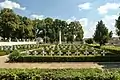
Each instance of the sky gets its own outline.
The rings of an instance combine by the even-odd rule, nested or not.
[[[0,9],[4,8],[8,8],[12,9],[18,14],[23,15],[21,16],[26,16],[32,19],[43,19],[47,17],[51,17],[55,19],[56,18],[63,20],[66,20],[69,24],[72,21],[79,21],[83,27],[84,31],[84,38],[89,38],[93,36],[96,28],[96,23],[97,25],[98,21],[103,20],[104,23],[109,30],[109,31],[113,31],[113,35],[114,37],[117,36],[115,32],[115,26],[114,28],[115,23],[115,19],[117,19],[119,15],[120,11],[120,0],[0,0]]]

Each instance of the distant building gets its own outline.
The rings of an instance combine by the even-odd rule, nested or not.
[[[109,44],[112,45],[110,44],[115,45],[120,45],[120,41],[119,37],[113,37],[113,38],[109,40],[107,44]]]

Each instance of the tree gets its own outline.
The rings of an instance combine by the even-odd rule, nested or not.
[[[7,8],[3,8],[5,9],[1,10],[0,15],[0,26],[1,30],[0,31],[1,33],[0,37],[1,35],[4,39],[7,38],[8,39],[12,37],[16,37],[13,35],[13,31],[14,32],[19,28],[20,20],[18,16],[13,12],[13,10]]]
[[[113,34],[112,30],[111,32],[110,30],[109,37],[110,38],[112,38]]]
[[[79,23],[79,21],[74,21],[74,22],[72,22],[69,24],[69,27],[68,27],[68,32],[71,32],[68,34],[69,39],[71,39],[72,40],[72,44],[75,39],[78,41],[82,41],[83,38],[83,34],[84,34],[81,24]],[[71,36],[71,38],[70,37]],[[70,35],[70,36],[69,35]],[[72,40],[73,39],[73,40]]]
[[[104,25],[102,19],[101,22],[100,20],[96,26],[96,29],[93,37],[94,37],[95,42],[99,43],[101,45],[99,46],[104,45],[105,45],[106,42],[107,44],[109,37],[109,35],[107,27],[105,27],[105,23]]]
[[[33,25],[33,21],[30,19],[26,17],[23,17],[23,21],[22,19],[24,26],[24,38],[27,38],[25,39],[29,38],[33,38],[35,35],[33,32],[34,28]]]
[[[77,41],[82,41],[83,35],[84,34],[81,24],[80,25],[79,21],[74,21],[69,24],[66,21],[58,19],[53,20],[53,18],[48,18],[50,17],[41,20],[35,19],[36,20],[31,20],[30,18],[23,16],[17,15],[13,10],[5,8],[0,11],[0,34],[1,32],[0,36],[4,38],[5,39],[6,37],[8,41],[9,38],[16,39],[22,39],[20,40],[27,39],[31,39],[39,37],[43,38],[44,40],[48,42],[50,41],[51,43],[56,42],[62,43],[60,42],[62,41],[66,41],[66,40],[72,43],[76,40]]]
[[[91,38],[88,39],[84,41],[89,44],[93,44],[93,39]]]
[[[117,35],[120,36],[120,17],[119,15],[118,19],[117,19],[115,24],[116,30]]]
[[[62,21],[58,19],[55,19],[53,25],[54,23],[54,27],[56,32],[56,40],[57,42],[60,41],[59,38],[60,40],[59,36],[60,38],[59,34],[62,29]]]
[[[52,39],[53,36],[51,35],[53,35],[52,32],[53,19],[48,17],[44,19],[45,25],[45,31],[46,37],[45,35],[46,40],[51,42],[52,43],[53,42]]]
[[[67,27],[68,25],[66,21],[62,21],[61,24],[61,37],[62,41],[65,41],[67,31]]]

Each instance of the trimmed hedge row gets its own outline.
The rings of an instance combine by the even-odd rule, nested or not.
[[[109,51],[114,54],[120,54],[120,47],[114,46],[101,46],[101,47],[98,45],[93,45],[95,44],[91,45],[93,44],[88,45],[95,48],[99,48]]]
[[[42,56],[36,55],[38,56],[34,55],[27,55],[23,56],[25,55],[20,56],[22,55],[19,56],[9,57],[9,61],[12,62],[119,62],[120,60],[120,56],[117,55],[117,56],[112,55],[110,56],[111,55],[107,56]]]
[[[101,48],[109,51],[116,54],[120,54],[120,47],[112,46],[102,46]]]
[[[116,70],[110,71],[111,70],[106,70],[102,71],[98,69],[50,69],[52,70],[48,69],[0,69],[0,80],[120,80],[120,72]]]

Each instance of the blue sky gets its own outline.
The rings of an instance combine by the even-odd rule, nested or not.
[[[32,19],[36,18],[41,19],[48,17],[57,18],[64,20],[66,20],[68,23],[75,20],[81,21],[79,22],[82,24],[85,34],[84,32],[84,37],[92,37],[93,34],[96,26],[95,26],[99,20],[103,20],[110,32],[112,30],[114,32],[114,36],[116,36],[115,31],[114,25],[115,23],[115,18],[116,20],[119,15],[120,9],[120,0],[0,0],[0,8],[8,8],[12,9],[18,14],[23,15],[21,16],[26,16]]]

